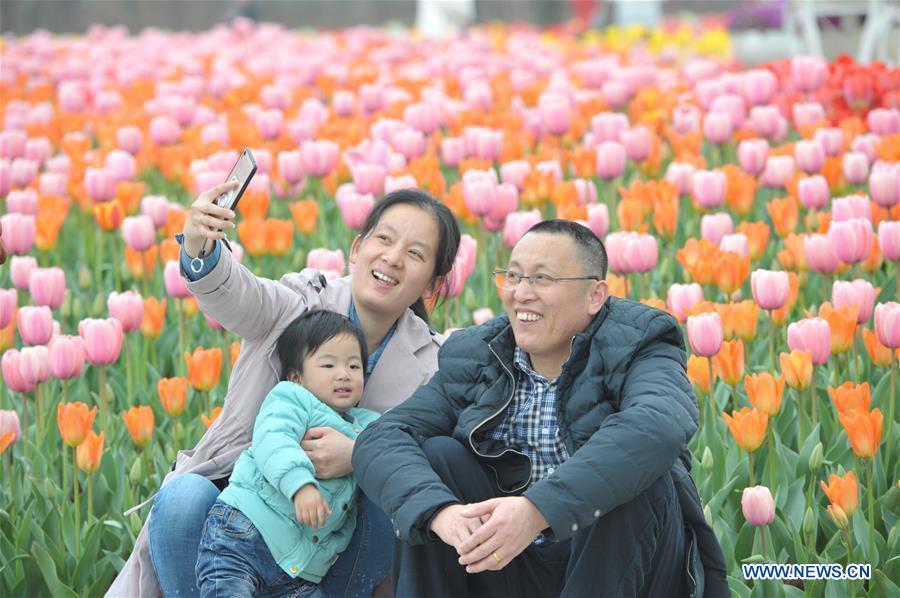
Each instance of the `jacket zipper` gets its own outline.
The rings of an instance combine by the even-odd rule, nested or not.
[[[508,369],[489,343],[488,347],[512,381],[512,391],[509,397],[502,407],[491,415],[480,422],[469,433],[469,442],[473,452],[482,457],[490,459],[499,457],[503,455],[507,452],[512,452],[521,455],[527,459],[530,464],[530,459],[522,452],[507,448],[497,455],[493,456],[487,455],[478,451],[472,437],[477,430],[487,422],[493,419],[507,408],[515,395],[516,389],[516,382],[515,377],[509,369]],[[500,486],[500,482],[495,468],[491,466],[498,486],[503,492],[511,494],[517,492],[523,488],[527,487],[530,482],[532,473],[529,466],[529,476],[523,484],[509,491],[503,490]]]

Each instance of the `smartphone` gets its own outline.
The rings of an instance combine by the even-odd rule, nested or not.
[[[257,164],[252,154],[249,149],[244,149],[225,181],[230,182],[235,181],[239,183],[238,187],[232,189],[221,194],[215,201],[218,206],[227,208],[233,211],[257,170]]]

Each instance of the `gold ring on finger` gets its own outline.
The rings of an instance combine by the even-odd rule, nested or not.
[[[497,563],[500,563],[502,559],[501,558],[495,551],[491,553],[492,557],[494,558]]]

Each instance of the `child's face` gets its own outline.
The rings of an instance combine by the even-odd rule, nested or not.
[[[362,395],[364,380],[364,365],[361,359],[359,343],[356,338],[347,334],[343,334],[334,337],[321,345],[314,353],[307,355],[302,364],[302,373],[292,380],[303,385],[319,399],[339,412],[343,412],[352,407],[359,401]]]

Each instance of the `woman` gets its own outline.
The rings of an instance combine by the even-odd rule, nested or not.
[[[108,592],[109,596],[185,595],[197,595],[194,570],[204,520],[239,454],[249,445],[256,415],[265,396],[277,382],[280,365],[274,351],[275,341],[285,326],[308,309],[323,308],[347,315],[361,327],[370,354],[363,397],[359,406],[382,412],[405,400],[436,371],[438,347],[443,340],[428,328],[422,294],[439,292],[456,256],[461,233],[450,211],[423,191],[409,189],[392,192],[377,203],[351,247],[348,261],[355,267],[353,276],[328,282],[318,271],[307,269],[275,281],[256,277],[221,248],[222,231],[233,228],[233,213],[212,201],[235,184],[222,184],[199,195],[185,224],[182,248],[182,272],[202,311],[243,338],[242,350],[232,372],[221,415],[193,450],[179,452],[173,472],[167,477],[132,554]],[[389,520],[366,497],[362,497],[354,540],[332,567],[321,586],[327,595],[368,595],[390,568],[390,552],[376,541],[392,531]],[[318,478],[333,478],[350,473],[353,441],[329,428],[311,428],[301,445],[315,465]]]

